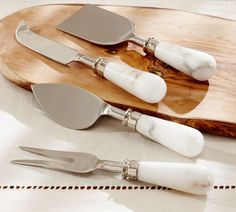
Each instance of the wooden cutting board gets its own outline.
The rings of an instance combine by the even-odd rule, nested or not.
[[[104,8],[127,17],[135,23],[137,28],[136,34],[146,38],[152,36],[158,39],[198,49],[212,54],[216,59],[218,67],[217,74],[207,82],[198,82],[155,59],[144,54],[140,48],[130,43],[125,43],[114,46],[104,47],[95,45],[57,30],[55,26],[67,18],[79,9],[82,5],[47,5],[25,9],[6,17],[0,21],[0,69],[5,77],[23,88],[30,90],[30,85],[34,83],[45,83],[50,82],[72,84],[87,89],[113,105],[123,108],[130,107],[141,112],[191,126],[206,132],[221,135],[236,137],[236,22],[217,18],[177,11],[162,9],[153,9],[129,7],[116,7],[104,6]],[[68,66],[64,66],[38,54],[17,43],[14,34],[16,27],[22,20],[26,20],[33,31],[63,43],[85,54],[95,57],[101,56],[115,62],[124,63],[136,68],[151,72],[160,76],[166,81],[168,89],[167,95],[160,104],[149,104],[140,100],[106,80],[94,75],[91,70],[78,63],[72,63]]]

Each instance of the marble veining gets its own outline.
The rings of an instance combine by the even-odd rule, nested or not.
[[[197,130],[193,128],[183,125],[172,122],[157,118],[142,114],[137,122],[136,129],[138,132],[159,143],[176,152],[185,156],[190,157],[194,157],[198,155],[202,150],[204,146],[204,139],[202,134]]]
[[[216,62],[213,56],[210,55],[204,52],[172,44],[164,42],[160,42],[157,46],[155,50],[154,55],[159,59],[180,71],[192,77],[197,80],[201,81],[205,81],[212,77],[216,71]]]
[[[213,179],[210,170],[206,167],[195,164],[179,163],[152,162],[139,162],[138,175],[138,180],[145,182],[158,185],[163,186],[182,191],[195,194],[202,195],[206,194],[211,187],[213,183]]]
[[[104,77],[137,97],[149,103],[156,103],[161,101],[164,97],[166,93],[167,87],[166,89],[166,84],[164,80],[158,76],[150,73],[138,70],[128,66],[115,63],[111,62],[109,62],[106,66],[104,72]]]

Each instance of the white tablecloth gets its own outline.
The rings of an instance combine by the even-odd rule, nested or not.
[[[198,158],[190,159],[182,157],[156,143],[152,142],[129,129],[122,127],[118,121],[107,118],[100,119],[90,130],[78,131],[70,130],[57,125],[34,108],[34,100],[32,94],[12,84],[0,74],[0,196],[0,211],[78,211],[78,209],[85,211],[105,211],[155,211],[159,210],[168,211],[234,211],[236,207],[236,164],[236,140],[212,135],[204,135],[206,142],[206,146],[203,152]],[[85,190],[77,189],[76,185],[96,186],[105,185],[128,186],[137,184],[119,180],[117,176],[109,175],[109,177],[104,173],[85,175],[76,175],[32,167],[12,165],[8,161],[19,158],[41,158],[17,148],[21,145],[39,147],[43,148],[91,152],[104,159],[122,160],[126,158],[133,159],[154,161],[181,162],[204,164],[212,170],[215,181],[214,187],[209,193],[207,197],[200,197],[171,191],[143,189],[130,190],[126,187],[122,191],[113,190],[110,186],[108,190],[104,187],[99,190]],[[136,1],[112,1],[113,4],[161,6],[211,14],[236,19],[236,6],[235,1],[189,1],[185,0],[177,1]],[[0,5],[0,17],[22,8],[41,3],[66,2],[66,1],[39,1],[28,0],[21,1],[13,0],[5,1],[1,0]],[[112,3],[109,1],[86,1],[92,3]],[[85,2],[83,1],[67,1],[68,2]],[[57,187],[47,187],[52,185]]]

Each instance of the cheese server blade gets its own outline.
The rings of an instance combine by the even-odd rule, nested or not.
[[[58,84],[37,84],[31,87],[38,102],[41,107],[49,116],[52,120],[61,125],[68,128],[75,129],[84,129],[89,127],[97,120],[99,116],[103,114],[107,104],[101,100],[101,99],[90,93],[88,94],[82,89],[64,85]]]
[[[84,89],[72,86],[60,84],[36,84],[31,87],[37,100],[42,108],[49,116],[53,120],[57,123],[65,127],[73,129],[84,129],[93,125],[100,116],[106,115],[122,121],[123,126],[127,126],[135,130],[141,134],[157,142],[178,153],[188,157],[194,157],[200,153],[204,146],[204,139],[201,133],[196,129],[183,125],[158,118],[142,114],[138,112],[129,109],[125,111],[116,107],[110,105],[106,103],[98,97]]]
[[[18,42],[38,53],[47,57],[64,65],[74,61],[79,62],[88,66],[93,69],[95,73],[108,80],[132,94],[137,97],[149,103],[156,103],[160,102],[166,93],[166,85],[163,79],[156,75],[133,68],[129,66],[107,61],[103,58],[99,58],[95,59],[81,54],[76,50],[69,47],[61,43],[52,40],[42,36],[30,30],[26,22],[22,22],[18,27],[16,31],[16,38]]]
[[[204,52],[176,45],[161,41],[158,41],[153,38],[146,39],[139,37],[134,34],[135,28],[135,24],[125,17],[93,5],[85,5],[70,17],[57,26],[58,29],[93,43],[101,45],[114,45],[126,41],[132,42],[143,48],[145,52],[149,53],[178,70],[200,81],[208,80],[216,71],[216,61],[212,56]]]

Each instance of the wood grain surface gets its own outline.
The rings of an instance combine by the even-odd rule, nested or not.
[[[206,132],[221,135],[236,137],[236,22],[222,19],[171,10],[128,7],[112,7],[104,6],[104,8],[125,16],[137,24],[136,34],[145,37],[153,36],[160,40],[166,41],[198,49],[210,53],[216,58],[218,67],[216,75],[207,82],[198,82],[151,57],[144,54],[140,48],[129,42],[114,46],[104,47],[95,45],[57,30],[55,26],[71,15],[81,7],[80,5],[48,5],[29,8],[13,14],[0,21],[0,68],[4,76],[18,85],[29,90],[31,84],[51,82],[56,83],[64,83],[78,86],[87,89],[113,105],[123,108],[131,108],[145,113],[191,126]],[[111,61],[129,64],[127,65],[157,74],[165,80],[168,88],[167,95],[160,104],[149,104],[140,100],[108,81],[97,76],[89,69],[82,64],[74,63],[64,66],[34,52],[18,43],[14,36],[16,27],[22,20],[26,20],[33,31],[63,43],[85,54],[95,57],[101,56]]]

